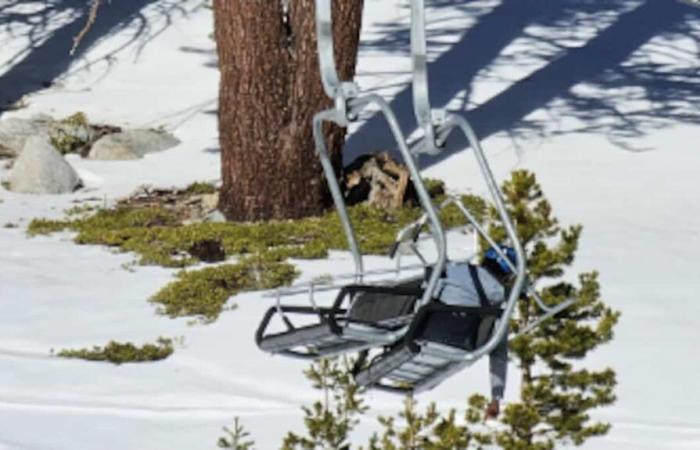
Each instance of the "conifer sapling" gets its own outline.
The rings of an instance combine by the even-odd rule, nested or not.
[[[508,404],[501,419],[506,428],[494,433],[495,444],[506,450],[552,450],[557,443],[570,442],[579,445],[589,438],[606,434],[610,428],[609,424],[592,421],[589,414],[591,410],[614,402],[615,372],[611,369],[593,371],[581,367],[581,360],[597,347],[612,340],[614,327],[620,314],[604,304],[601,299],[597,272],[579,274],[577,286],[564,280],[565,269],[573,263],[582,229],[580,225],[565,227],[560,226],[534,175],[526,171],[515,171],[503,190],[507,205],[527,254],[530,283],[546,285],[537,290],[546,304],[555,305],[569,298],[577,299],[573,305],[531,332],[513,338],[510,344],[511,356],[517,363],[521,372],[521,386],[519,402]],[[516,333],[542,314],[533,299],[526,295],[518,304],[518,314],[511,324],[512,333]],[[497,224],[491,230],[496,238],[505,239],[504,228]]]

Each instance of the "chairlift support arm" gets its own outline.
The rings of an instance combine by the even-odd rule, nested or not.
[[[333,122],[341,126],[346,126],[357,118],[360,111],[371,105],[377,107],[386,120],[408,169],[422,207],[427,213],[438,254],[435,270],[428,281],[421,303],[427,303],[432,297],[442,271],[446,263],[446,244],[445,233],[434,205],[420,175],[415,161],[406,143],[406,139],[395,115],[386,101],[377,94],[361,95],[355,83],[341,81],[336,70],[335,63],[333,41],[331,4],[330,0],[316,0],[316,18],[320,71],[325,93],[334,100],[334,107],[320,112],[314,117],[313,130],[316,148],[335,204],[355,263],[356,278],[361,281],[364,273],[362,256],[340,187],[328,154],[323,128],[324,122]]]
[[[466,138],[476,158],[481,172],[511,244],[515,251],[517,258],[514,270],[516,277],[504,308],[503,318],[511,318],[521,292],[525,284],[525,254],[492,172],[476,134],[465,118],[452,113],[448,114],[432,109],[429,98],[429,86],[427,62],[426,14],[424,0],[411,0],[412,11],[411,38],[411,51],[413,63],[413,82],[414,110],[418,121],[424,132],[423,144],[417,147],[417,152],[437,153],[444,144],[451,133],[455,130],[461,131]],[[507,332],[508,320],[500,320],[494,333],[485,345],[465,355],[465,360],[475,360],[494,350]],[[482,227],[481,234],[488,235]]]

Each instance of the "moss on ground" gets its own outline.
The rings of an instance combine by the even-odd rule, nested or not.
[[[205,223],[181,224],[173,212],[161,208],[120,206],[114,209],[103,209],[88,217],[67,218],[62,220],[34,219],[29,225],[27,231],[30,236],[43,235],[65,230],[76,231],[75,242],[79,244],[104,245],[139,255],[139,264],[181,268],[200,262],[188,252],[199,242],[219,242],[227,256],[234,256],[269,253],[280,259],[290,258],[313,259],[325,257],[329,249],[347,250],[347,245],[337,213],[331,213],[318,217],[299,220],[255,223]],[[397,229],[418,218],[422,212],[419,208],[406,208],[396,211],[388,211],[361,205],[350,208],[350,214],[363,252],[370,254],[386,254],[393,243]],[[465,221],[458,209],[452,206],[443,210],[442,217],[447,228],[463,225]],[[485,209],[483,200],[473,197],[465,197],[466,202],[477,215],[482,215]]]
[[[217,187],[212,184],[204,182],[194,182],[184,189],[187,194],[200,195],[213,194],[218,192]]]
[[[268,261],[251,258],[238,263],[221,265],[192,271],[182,271],[177,276],[177,280],[168,284],[151,298],[152,302],[159,304],[159,312],[172,317],[195,316],[206,322],[214,321],[223,310],[226,302],[229,298],[243,291],[273,288],[291,283],[298,274],[293,265],[284,262]]]
[[[185,268],[206,259],[194,250],[205,245],[222,249],[226,257],[237,257],[238,263],[181,272],[176,280],[152,297],[152,301],[160,304],[160,311],[172,317],[185,316],[196,316],[207,321],[215,320],[229,297],[243,291],[272,288],[291,283],[297,274],[292,265],[283,262],[289,258],[306,259],[325,258],[331,249],[347,250],[347,243],[337,213],[333,212],[321,216],[292,221],[278,221],[254,223],[197,223],[183,224],[174,211],[154,206],[138,206],[121,204],[112,209],[101,209],[88,214],[70,214],[63,220],[34,219],[29,225],[27,233],[31,236],[48,234],[60,231],[72,231],[76,233],[74,240],[77,244],[103,245],[138,255],[138,264],[178,268]],[[367,254],[387,254],[394,241],[397,230],[420,217],[424,213],[420,208],[412,207],[391,211],[358,204],[349,210],[362,251]],[[465,224],[465,219],[456,207],[450,206],[440,213],[446,228],[453,228]],[[476,217],[483,217],[487,209],[486,203],[479,197],[463,195],[463,201]],[[435,201],[438,205],[444,198],[444,187],[439,181],[430,186],[436,195]],[[199,183],[188,188],[196,192],[207,192],[211,188]]]
[[[172,339],[160,337],[155,344],[146,344],[140,347],[129,342],[122,343],[111,341],[104,347],[95,346],[89,349],[65,349],[58,352],[56,356],[68,358],[82,359],[92,361],[99,361],[110,362],[116,364],[157,361],[162,360],[170,356],[174,352]]]

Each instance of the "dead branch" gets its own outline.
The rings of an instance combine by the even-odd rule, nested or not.
[[[70,51],[70,55],[73,55],[86,35],[90,31],[94,24],[96,20],[98,10],[101,5],[102,0],[93,0],[90,9],[87,20],[85,25],[78,34],[73,40],[73,45]]]

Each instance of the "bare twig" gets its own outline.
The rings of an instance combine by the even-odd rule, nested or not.
[[[84,38],[93,26],[96,20],[98,10],[103,0],[93,0],[90,9],[87,20],[85,25],[78,34],[73,40],[73,45],[70,51],[70,55],[73,55]]]

